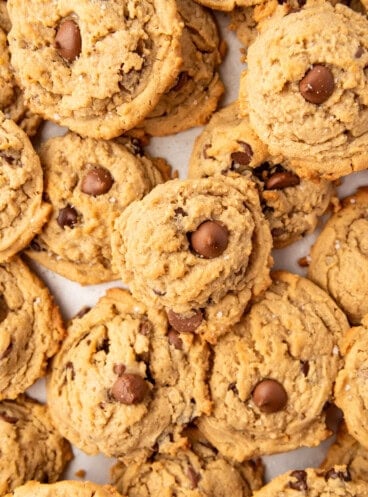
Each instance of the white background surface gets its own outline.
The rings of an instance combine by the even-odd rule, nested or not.
[[[84,305],[93,306],[108,287],[123,286],[118,282],[93,286],[83,287],[39,266],[32,264],[34,268],[51,289],[62,311],[64,319],[68,319],[74,316]],[[195,137],[201,132],[201,128],[196,128],[170,137],[152,139],[148,149],[151,155],[165,157],[173,167],[179,171],[181,178],[185,178],[188,162]],[[228,19],[225,14],[216,14],[223,37],[227,40],[229,48],[228,53],[221,69],[222,77],[226,87],[226,93],[222,101],[221,106],[228,104],[237,98],[240,73],[245,67],[240,61],[240,44],[233,33],[226,29]],[[284,454],[264,457],[267,480],[289,469],[299,469],[310,466],[318,466],[323,459],[327,446],[331,443],[331,439],[326,441],[319,447],[312,449],[305,448]],[[75,457],[64,476],[65,479],[81,479],[75,476],[75,472],[81,469],[86,471],[85,479],[101,483],[109,483],[109,468],[116,461],[102,456],[89,457],[74,447]],[[304,275],[306,271],[300,267],[297,262],[299,258],[309,253],[309,248],[315,238],[314,234],[284,249],[274,251],[275,268],[284,269]],[[346,177],[339,188],[339,195],[344,196],[353,192],[359,185],[368,185],[368,171]],[[30,395],[44,401],[45,399],[44,380],[41,380],[28,390]],[[62,134],[66,131],[50,123],[46,123],[42,134],[44,138],[58,134]]]

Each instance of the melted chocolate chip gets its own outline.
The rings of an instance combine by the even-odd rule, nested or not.
[[[0,323],[4,321],[8,315],[9,313],[9,308],[5,299],[4,295],[0,294]]]
[[[308,71],[299,83],[299,91],[306,101],[315,104],[322,104],[331,96],[335,87],[334,78],[330,69],[323,65],[317,64]]]
[[[139,326],[139,333],[145,336],[148,336],[152,331],[153,330],[153,326],[151,322],[147,319],[143,321],[142,321]]]
[[[253,152],[251,146],[248,144],[242,141],[243,151],[238,151],[231,153],[231,160],[243,166],[245,166],[249,165],[251,161],[253,156]]]
[[[193,332],[199,327],[203,319],[202,311],[198,310],[194,311],[190,316],[186,316],[178,314],[171,310],[169,310],[167,314],[169,323],[174,329],[180,333]]]
[[[271,379],[265,379],[257,384],[253,391],[252,396],[254,402],[257,407],[263,412],[268,413],[272,413],[277,412],[281,410],[286,406],[287,400],[287,394],[284,388],[278,381]]]
[[[100,344],[99,342],[96,346],[96,352],[103,351],[107,354],[109,353],[110,343],[109,339],[108,338],[104,338]]]
[[[296,470],[292,472],[291,471],[290,476],[294,478],[294,480],[290,481],[289,480],[288,487],[299,491],[305,491],[308,489],[307,480],[307,475],[306,471],[302,470]]]
[[[300,360],[301,370],[304,376],[307,376],[309,371],[309,363],[308,361],[304,361]]]
[[[111,188],[114,182],[111,173],[106,169],[102,167],[95,167],[87,172],[87,174],[82,178],[81,185],[81,191],[89,195],[96,196],[104,194],[108,192]]]
[[[174,346],[174,348],[178,350],[182,350],[183,346],[183,342],[178,332],[173,329],[170,329],[167,335],[169,344]]]
[[[135,374],[121,374],[116,381],[112,387],[111,392],[112,397],[118,402],[128,405],[136,404],[142,402],[148,391],[148,386],[144,379],[140,376]]]
[[[349,469],[347,468],[343,471],[336,471],[335,468],[332,468],[326,472],[325,475],[325,480],[332,479],[339,479],[346,482],[351,481],[351,475]]]
[[[362,58],[360,57],[364,54],[364,50],[363,47],[359,46],[356,51],[355,54],[355,58]]]
[[[56,34],[55,41],[55,46],[60,56],[70,62],[74,61],[79,55],[81,51],[81,36],[79,28],[77,24],[72,20],[67,20],[61,23]]]
[[[78,220],[78,214],[75,208],[74,208],[69,205],[66,206],[66,207],[60,210],[57,218],[57,222],[62,229],[66,227],[73,228],[76,224]]]
[[[189,236],[191,247],[195,253],[202,257],[210,259],[220,256],[226,249],[228,245],[229,235],[227,227],[216,221],[205,221],[199,225],[196,231],[192,232]]]
[[[184,217],[188,216],[187,212],[186,212],[180,207],[174,210],[176,216],[180,216],[179,215]]]
[[[300,184],[300,177],[295,174],[289,171],[290,172],[277,172],[271,175],[268,179],[265,184],[265,189],[270,190],[277,190],[286,188],[296,186]]]

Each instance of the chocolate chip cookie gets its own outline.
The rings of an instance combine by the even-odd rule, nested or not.
[[[107,485],[100,485],[87,481],[82,482],[76,481],[70,481],[66,480],[50,484],[44,484],[32,481],[15,489],[11,494],[7,494],[6,497],[66,497],[70,495],[76,495],[79,497],[121,497],[114,487]]]
[[[208,341],[216,341],[216,337],[226,332],[228,327],[238,321],[250,301],[261,294],[270,283],[269,268],[272,261],[270,254],[272,242],[269,227],[261,212],[258,194],[255,184],[245,178],[214,177],[203,179],[175,180],[156,187],[145,198],[130,205],[116,221],[112,237],[113,258],[116,268],[120,270],[122,279],[129,284],[133,294],[149,306],[156,306],[167,311],[170,323],[179,333],[192,332],[201,333]]]
[[[40,157],[45,176],[45,196],[54,208],[49,221],[40,234],[34,239],[26,253],[32,259],[66,277],[82,284],[94,284],[119,278],[111,266],[110,236],[115,218],[133,201],[141,198],[163,179],[161,173],[154,167],[154,161],[147,158],[138,147],[135,153],[118,142],[82,138],[69,132],[67,135],[50,139],[40,147]]]
[[[333,386],[341,361],[338,344],[343,332],[348,329],[348,323],[343,313],[326,293],[307,279],[285,272],[275,272],[273,276],[273,284],[266,292],[262,300],[255,304],[239,323],[213,347],[213,364],[209,382],[213,409],[211,416],[202,416],[198,421],[199,428],[212,444],[225,456],[240,461],[256,456],[286,451],[302,446],[315,446],[330,434],[325,425],[324,405],[331,398]]]
[[[348,433],[345,423],[342,423],[339,428],[335,442],[329,449],[326,457],[321,466],[322,468],[329,469],[333,466],[339,464],[346,465],[353,480],[361,480],[368,481],[368,450],[362,446],[359,442]]]
[[[196,2],[212,9],[220,10],[225,11],[230,11],[239,6],[249,6],[254,4],[261,3],[261,0],[195,0]]]
[[[364,447],[368,450],[368,417],[367,413],[368,397],[367,378],[368,362],[368,357],[366,345],[366,339],[368,327],[368,316],[364,316],[361,326],[352,328],[344,337],[342,344],[342,351],[344,355],[344,365],[337,377],[335,388],[335,394],[336,404],[341,408],[344,413],[344,417],[349,433]]]
[[[346,198],[343,202],[343,208],[331,217],[317,239],[311,251],[311,260],[308,272],[308,276],[331,295],[345,312],[352,324],[359,324],[363,316],[368,313],[368,303],[367,299],[368,285],[368,238],[367,234],[368,224],[368,187],[361,187],[355,194]]]
[[[346,466],[335,466],[325,471],[318,469],[294,470],[279,476],[274,479],[260,490],[254,493],[254,497],[299,497],[302,495],[306,497],[335,497],[339,496],[350,497],[368,497],[368,484],[362,481],[356,482],[351,481],[351,477]]]
[[[42,227],[46,222],[51,212],[51,205],[42,201],[43,181],[43,175],[39,160],[26,134],[11,120],[6,118],[0,110],[0,262],[7,260],[25,247],[35,235],[41,231]]]
[[[9,262],[0,264],[0,399],[13,399],[23,392],[45,373],[48,359],[56,353],[64,336],[64,330],[60,315],[51,295],[44,285],[19,258],[15,257]]]
[[[125,290],[112,289],[83,317],[76,317],[68,328],[68,335],[53,363],[47,390],[47,396],[52,417],[62,434],[74,444],[89,454],[95,454],[100,451],[107,455],[129,460],[147,457],[164,437],[182,430],[182,426],[201,414],[210,410],[207,387],[205,381],[208,368],[208,349],[195,335],[189,334],[182,336],[167,327],[166,315],[152,308],[148,309],[137,301]]]
[[[261,463],[247,462],[240,464],[232,463],[224,458],[202,437],[194,435],[195,439],[191,438],[187,442],[184,437],[179,443],[167,444],[161,448],[161,453],[157,453],[147,461],[142,463],[132,463],[128,465],[119,463],[112,468],[112,482],[121,494],[130,497],[158,497],[162,495],[162,489],[165,489],[167,497],[179,497],[192,496],[194,491],[203,496],[222,497],[227,494],[236,497],[247,497],[252,495],[252,491],[261,487],[263,469]]]
[[[0,402],[0,428],[1,432],[0,445],[0,495],[2,496],[30,480],[50,483],[56,481],[61,475],[68,461],[72,460],[72,454],[70,446],[66,440],[61,437],[53,425],[46,407],[24,396],[20,396],[16,401],[4,400]]]
[[[181,50],[183,61],[180,72],[170,89],[163,94],[155,108],[139,126],[149,135],[160,136],[176,133],[205,123],[216,108],[218,102],[224,91],[224,86],[219,76],[218,69],[223,57],[221,43],[216,23],[211,13],[191,0],[176,0],[179,13],[184,23],[183,33],[181,39]]]
[[[84,136],[108,139],[119,135],[141,122],[155,106],[163,93],[172,86],[180,70],[182,60],[180,43],[182,31],[182,26],[175,0],[112,0],[108,2],[101,0],[92,2],[88,0],[71,3],[58,0],[51,5],[43,0],[8,0],[8,6],[12,27],[9,36],[12,63],[24,90],[26,99],[33,111]]]
[[[367,168],[368,122],[368,81],[365,73],[368,61],[368,20],[360,14],[341,4],[333,6],[328,2],[307,5],[301,10],[271,22],[248,50],[248,69],[241,82],[240,105],[245,104],[253,127],[262,140],[267,143],[272,154],[284,154],[301,177],[321,176],[326,179],[336,179],[346,174]]]
[[[304,235],[313,232],[321,215],[325,212],[335,195],[335,188],[331,182],[320,180],[309,181],[301,178],[288,167],[288,162],[279,157],[272,156],[253,130],[246,115],[240,118],[238,104],[235,102],[214,114],[209,123],[197,138],[191,156],[189,170],[189,177],[195,178],[212,176],[221,174],[231,176],[235,178],[241,175],[249,178],[256,182],[260,194],[263,213],[269,222],[275,247],[279,248],[288,245]]]

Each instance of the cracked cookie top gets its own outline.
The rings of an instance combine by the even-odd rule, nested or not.
[[[273,283],[259,302],[254,305],[238,324],[213,347],[213,365],[209,383],[213,410],[210,416],[202,416],[198,421],[199,428],[214,446],[225,456],[241,461],[255,456],[292,450],[303,445],[316,446],[331,433],[325,427],[324,405],[331,398],[333,386],[341,361],[338,343],[344,331],[348,330],[348,323],[344,314],[326,293],[307,279],[285,272],[275,272],[273,276]]]
[[[84,1],[59,0],[50,4],[40,0],[8,0],[8,6],[12,27],[9,36],[12,63],[24,89],[26,100],[33,111],[82,135],[97,138],[112,138],[135,126],[155,107],[160,97],[174,82],[181,66],[180,43],[182,26],[174,0],[138,0]]]
[[[309,5],[269,24],[248,50],[248,67],[241,82],[240,107],[244,103],[249,110],[251,124],[262,140],[267,143],[272,154],[281,154],[290,160],[291,165],[303,177],[321,176],[327,179],[335,179],[352,172],[366,168],[368,136],[368,81],[367,76],[368,50],[368,19],[340,3],[333,7],[328,1]]]
[[[76,317],[68,328],[68,335],[54,361],[47,389],[47,396],[52,416],[61,433],[78,447],[91,455],[101,451],[107,455],[129,460],[146,458],[166,436],[180,431],[184,425],[203,412],[209,412],[210,406],[205,380],[208,367],[208,349],[192,334],[181,337],[168,327],[164,313],[149,309],[134,299],[127,291],[116,288],[108,291],[90,311],[82,317]]]

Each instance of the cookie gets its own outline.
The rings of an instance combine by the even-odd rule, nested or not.
[[[46,483],[53,482],[60,478],[66,465],[72,458],[71,448],[67,441],[61,437],[53,425],[46,407],[24,396],[20,396],[16,401],[4,400],[0,402],[0,428],[1,432],[0,449],[0,471],[1,475],[0,486],[0,495],[2,496],[30,480],[35,480]]]
[[[0,262],[7,260],[25,247],[35,235],[41,231],[42,227],[46,223],[51,211],[51,205],[42,201],[43,175],[39,160],[26,134],[12,121],[8,119],[0,112]]]
[[[352,328],[344,337],[342,344],[342,351],[344,355],[344,365],[337,377],[335,388],[335,401],[338,407],[340,407],[344,413],[344,417],[348,431],[362,446],[368,449],[368,418],[367,414],[368,396],[368,391],[366,378],[368,366],[368,356],[366,350],[366,338],[368,327],[368,316],[364,316],[361,326]]]
[[[365,169],[367,164],[368,126],[368,81],[365,74],[365,68],[368,62],[368,19],[340,3],[333,7],[328,1],[308,6],[270,23],[248,50],[248,69],[242,78],[240,93],[240,106],[245,105],[245,112],[249,111],[250,121],[256,132],[274,155],[281,154],[290,160],[290,164],[301,177],[322,177],[326,179],[335,179],[352,172]]]
[[[29,387],[46,372],[47,360],[55,354],[64,336],[64,330],[59,311],[55,304],[51,295],[44,285],[19,258],[15,257],[9,262],[0,264],[0,399],[14,399]]]
[[[318,222],[319,217],[324,214],[335,194],[335,188],[331,182],[320,180],[312,181],[301,179],[288,167],[288,163],[281,158],[272,156],[250,126],[248,116],[240,117],[238,103],[234,102],[213,115],[209,123],[197,138],[191,156],[189,168],[189,177],[195,178],[212,176],[221,174],[236,177],[240,175],[247,177],[256,182],[259,190],[263,212],[270,225],[274,246],[278,248],[288,245],[306,234],[313,232]]]
[[[112,482],[120,493],[129,497],[160,497],[164,488],[167,497],[179,497],[192,496],[195,491],[201,496],[216,497],[222,497],[227,494],[236,497],[247,497],[252,495],[252,490],[262,487],[262,478],[263,468],[261,463],[248,462],[241,464],[233,464],[224,458],[202,437],[193,436],[197,439],[187,441],[183,438],[178,444],[170,443],[164,448],[162,453],[157,453],[146,462],[128,464],[118,463],[112,469]]]
[[[10,20],[7,11],[6,1],[0,1],[0,58],[1,62],[0,67],[0,86],[2,90],[0,94],[0,109],[6,117],[14,121],[30,136],[34,135],[42,122],[42,118],[32,113],[25,104],[22,92],[16,82],[13,69],[10,63],[10,54],[7,42],[7,34],[11,27]]]
[[[196,2],[209,8],[219,10],[226,11],[230,11],[239,6],[248,6],[256,4],[261,2],[261,0],[195,0]]]
[[[155,108],[139,126],[146,133],[153,136],[163,136],[179,132],[195,126],[203,125],[216,109],[218,102],[224,91],[224,86],[219,76],[218,69],[223,57],[221,44],[216,23],[211,13],[191,0],[176,0],[177,6],[184,24],[183,33],[181,39],[181,49],[183,60],[180,72],[172,87],[163,94]]]
[[[275,478],[260,490],[254,493],[254,497],[300,497],[301,495],[307,497],[335,497],[339,496],[350,497],[366,497],[368,494],[368,484],[362,481],[358,482],[353,482],[347,469],[346,466],[335,466],[326,471],[310,468],[303,470],[295,470],[281,475]]]
[[[368,304],[366,296],[368,291],[368,238],[366,234],[368,227],[368,187],[362,187],[353,195],[345,199],[343,208],[330,218],[311,249],[311,260],[307,276],[327,291],[332,296],[347,315],[351,323],[359,324],[363,316],[368,313]]]
[[[52,364],[52,370],[47,389],[47,397],[53,419],[62,434],[74,444],[88,454],[102,452],[106,455],[129,460],[146,458],[152,452],[155,446],[169,435],[180,431],[184,425],[203,412],[209,412],[208,390],[205,381],[208,368],[208,349],[198,338],[190,334],[182,337],[168,328],[165,314],[149,309],[131,297],[127,291],[116,288],[108,291],[99,301],[95,307],[82,317],[74,319],[68,329],[68,335]]]
[[[326,457],[321,466],[323,469],[329,469],[333,466],[339,464],[346,465],[350,473],[352,480],[359,480],[368,481],[368,450],[364,447],[348,433],[345,423],[342,423],[339,428],[335,442],[328,450]]]
[[[12,63],[23,87],[26,99],[33,111],[84,136],[107,139],[118,136],[141,122],[158,102],[161,96],[175,81],[181,66],[181,49],[180,45],[182,26],[174,0],[143,0],[138,3],[134,0],[89,1],[85,0],[70,4],[59,0],[51,6],[43,0],[8,0],[8,6],[12,27],[9,36]]]
[[[349,326],[343,313],[326,293],[307,279],[285,272],[275,272],[273,276],[273,284],[266,292],[262,300],[255,304],[239,323],[213,347],[213,365],[209,377],[210,394],[213,402],[213,410],[210,416],[202,416],[198,421],[198,425],[203,434],[224,456],[240,461],[256,456],[287,451],[302,446],[314,446],[331,434],[325,425],[324,405],[331,398],[333,386],[341,361],[338,344],[342,334]]]
[[[6,497],[66,497],[70,495],[77,497],[121,497],[119,493],[110,485],[100,485],[87,481],[82,482],[76,481],[70,481],[66,480],[50,484],[44,484],[32,481],[15,489],[11,494],[7,494]]]
[[[134,295],[148,306],[155,306],[167,311],[170,324],[179,332],[194,332],[202,334],[206,340],[215,341],[217,336],[226,332],[228,327],[238,321],[251,299],[261,294],[270,282],[269,276],[271,241],[269,228],[261,212],[258,194],[254,183],[244,178],[213,178],[203,179],[175,180],[157,186],[143,199],[130,205],[116,221],[112,236],[112,244],[114,263]]]
[[[119,275],[111,268],[111,257],[110,238],[114,220],[132,201],[141,198],[163,179],[151,160],[144,156],[141,149],[137,149],[135,153],[119,143],[82,137],[69,132],[66,136],[52,138],[42,145],[39,153],[45,176],[45,196],[54,208],[49,221],[40,234],[34,239],[26,253],[29,257],[50,269],[68,278],[85,285],[117,279]]]

